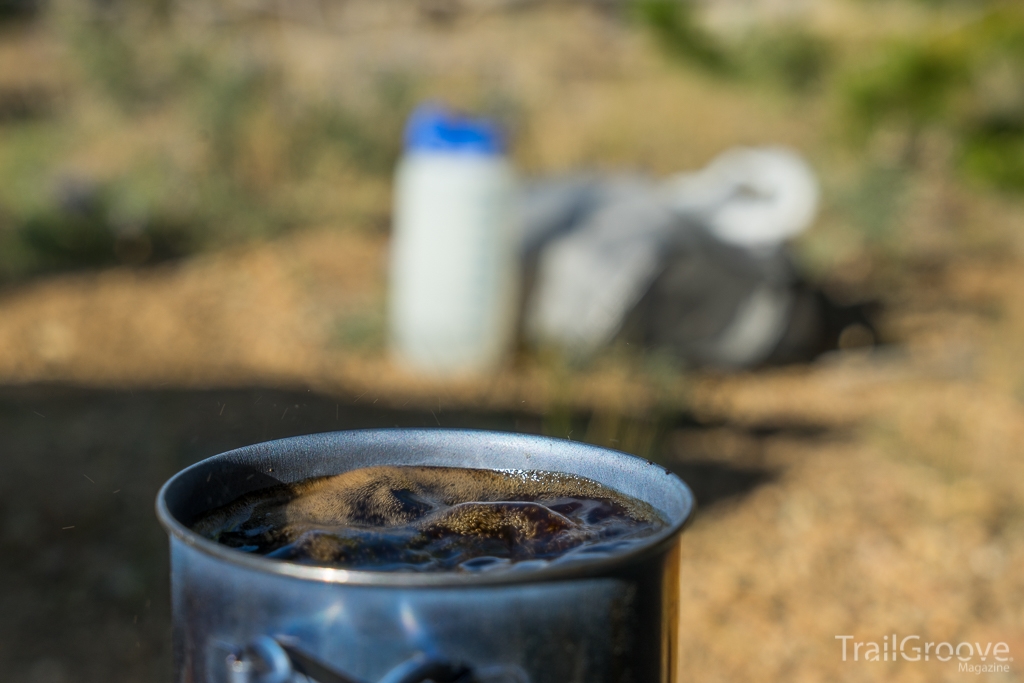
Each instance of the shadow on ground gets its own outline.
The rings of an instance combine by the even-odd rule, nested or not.
[[[18,683],[105,683],[170,680],[170,626],[166,540],[153,514],[153,502],[159,486],[178,470],[205,457],[246,444],[306,433],[370,427],[461,427],[541,433],[546,423],[540,415],[394,409],[306,392],[256,389],[192,391],[119,391],[37,386],[0,389],[0,450],[4,475],[0,480],[0,581],[4,587],[0,604],[0,668],[6,680]],[[663,462],[683,476],[695,491],[702,508],[739,497],[776,475],[750,459],[732,462],[695,449],[693,437],[708,429],[682,417],[657,448]]]
[[[676,420],[672,428],[667,431],[658,449],[659,457],[666,466],[686,481],[694,491],[701,508],[705,510],[710,506],[739,499],[759,486],[776,481],[782,473],[777,458],[773,463],[766,453],[768,444],[774,442],[798,442],[806,444],[818,444],[851,438],[852,432],[849,427],[828,426],[806,421],[775,421],[743,425],[720,422],[697,422],[683,415]]]

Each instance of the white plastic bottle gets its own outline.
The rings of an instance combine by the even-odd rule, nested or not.
[[[405,151],[397,169],[389,287],[389,315],[391,351],[398,362],[412,370],[431,375],[465,375],[493,369],[508,351],[514,334],[518,272],[514,208],[514,175],[503,153],[502,140],[496,127],[489,122],[461,117],[432,104],[416,109],[406,126]]]

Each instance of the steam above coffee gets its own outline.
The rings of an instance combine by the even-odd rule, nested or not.
[[[393,571],[482,571],[506,568],[519,570],[604,554],[619,553],[666,526],[651,506],[589,479],[563,473],[527,470],[496,470],[438,467],[384,466],[359,469],[334,476],[314,478],[249,494],[207,513],[192,525],[196,533],[239,550],[306,564],[364,570]]]

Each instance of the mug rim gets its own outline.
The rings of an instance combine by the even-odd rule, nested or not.
[[[176,473],[160,488],[156,501],[156,516],[171,538],[200,553],[242,568],[305,580],[359,586],[396,587],[450,587],[536,583],[611,574],[641,562],[666,550],[695,516],[696,501],[691,490],[681,478],[660,465],[631,454],[574,441],[534,435],[485,430],[430,428],[415,429],[392,428],[337,431],[291,437],[248,445],[206,458]],[[661,530],[620,553],[547,565],[525,571],[497,570],[486,572],[426,572],[355,570],[308,565],[243,552],[208,539],[194,532],[171,512],[167,499],[173,488],[194,475],[218,464],[267,464],[275,456],[286,457],[302,451],[327,456],[326,445],[350,446],[334,452],[340,462],[356,448],[389,439],[414,445],[418,442],[440,440],[465,440],[506,450],[511,446],[547,448],[549,455],[568,461],[586,455],[597,456],[636,469],[663,472],[670,487],[678,496],[682,513]],[[461,466],[413,458],[413,462],[380,462],[379,465]],[[586,477],[617,490],[618,488],[587,473],[545,468],[549,471],[562,471]],[[333,472],[338,474],[370,465],[358,465]],[[640,496],[634,496],[656,507],[655,503]],[[513,469],[501,467],[485,468],[494,470]]]

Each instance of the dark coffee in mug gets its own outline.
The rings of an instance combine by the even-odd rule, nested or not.
[[[252,493],[203,515],[192,526],[194,532],[238,550],[299,563],[356,570],[397,571],[468,571],[521,570],[623,551],[667,526],[650,505],[591,480],[571,474],[531,470],[502,470],[415,466],[382,466],[358,469],[333,476],[313,478]]]

